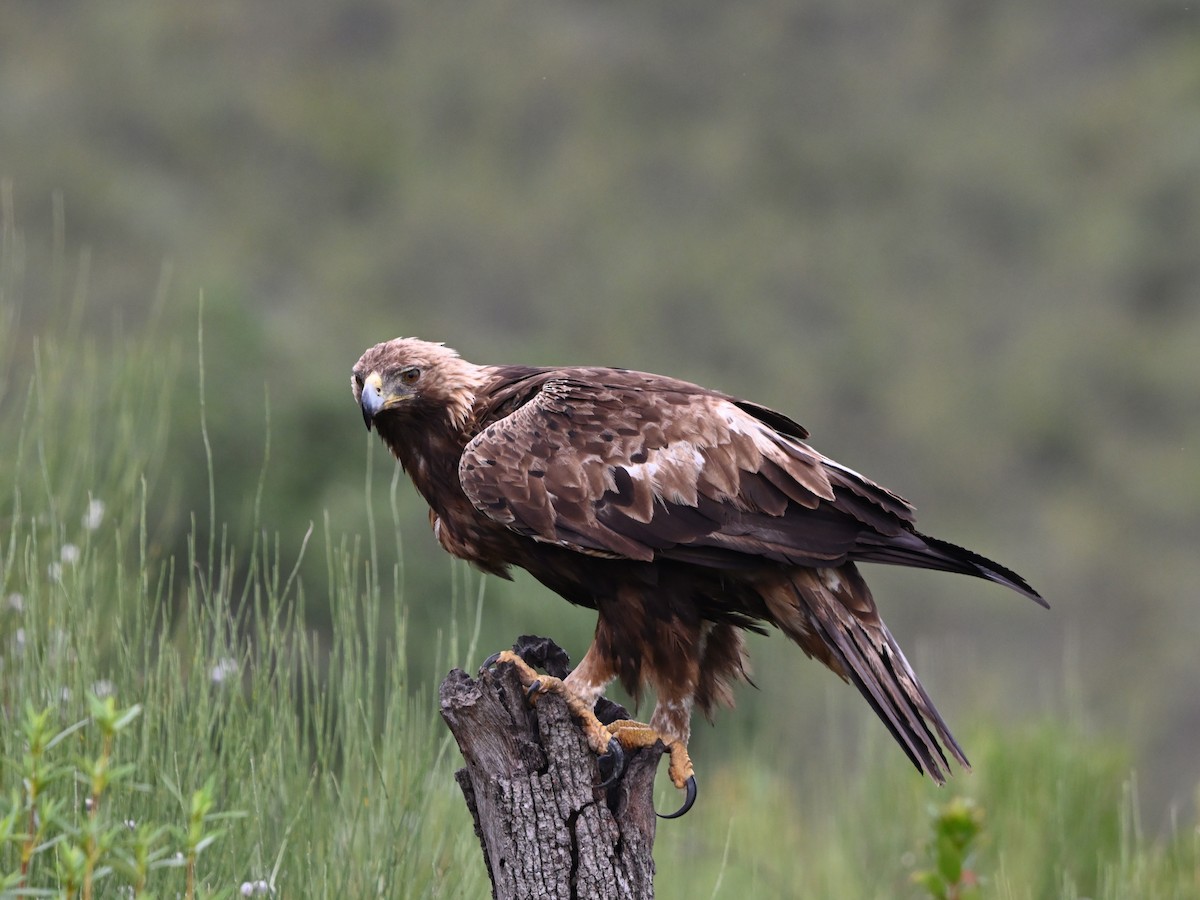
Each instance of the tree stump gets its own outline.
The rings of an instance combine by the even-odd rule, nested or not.
[[[628,753],[625,773],[608,789],[601,789],[598,762],[560,696],[543,694],[532,707],[512,665],[501,664],[473,679],[460,669],[452,670],[440,686],[441,713],[456,739],[467,765],[456,773],[484,852],[495,900],[553,899],[558,900],[599,900],[653,897],[655,814],[652,801],[653,782],[663,745]],[[528,662],[560,677],[566,674],[566,655],[546,639],[521,638],[513,649]],[[625,716],[622,708],[602,700],[596,712],[603,722]]]

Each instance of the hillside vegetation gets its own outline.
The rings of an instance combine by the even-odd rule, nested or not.
[[[413,642],[397,664],[414,699],[440,676],[439,640],[482,591],[479,649],[483,656],[531,630],[550,634],[579,657],[593,621],[526,580],[484,583],[446,558],[430,538],[423,508],[361,425],[348,393],[349,368],[365,346],[402,333],[446,341],[475,361],[612,363],[688,377],[780,408],[812,430],[814,446],[918,503],[921,528],[1004,561],[1047,595],[1050,613],[971,579],[873,568],[867,574],[886,617],[954,729],[1006,733],[1053,716],[1075,722],[1087,739],[1129,748],[1149,832],[1165,834],[1200,782],[1200,657],[1193,646],[1200,554],[1200,23],[1196,9],[1176,2],[855,4],[666,2],[396,4],[370,0],[155,3],[148,0],[12,0],[0,12],[0,173],[5,211],[0,422],[49,510],[26,488],[20,518],[4,522],[6,545],[36,513],[55,541],[69,541],[89,496],[145,522],[144,560],[133,538],[102,552],[107,565],[147,571],[172,622],[196,614],[191,559],[233,558],[231,597],[249,589],[248,559],[268,548],[306,589],[291,598],[327,646],[339,620],[324,542],[361,534],[381,575],[380,634],[402,617]],[[788,747],[763,765],[784,783],[820,777],[828,724],[854,758],[879,727],[860,718],[859,698],[776,636],[752,642],[757,683],[694,744],[702,767],[740,766],[746,747]],[[199,322],[203,321],[206,435],[200,430]],[[45,536],[36,563],[44,569],[58,545]],[[237,637],[252,625],[237,604]],[[882,763],[908,775],[898,752]]]
[[[170,427],[143,428],[170,404],[193,408],[205,423],[211,395],[189,396],[156,341],[125,339],[114,357],[99,353],[88,339],[57,332],[39,335],[28,377],[3,369],[12,394],[0,438],[0,896],[90,896],[482,897],[489,887],[471,821],[452,776],[459,755],[437,717],[432,682],[453,663],[471,666],[481,656],[473,579],[460,573],[443,636],[413,634],[396,572],[381,571],[377,538],[397,525],[382,509],[362,537],[342,534],[324,517],[293,556],[257,512],[245,532],[198,509],[190,519],[185,556],[164,556],[155,545],[154,496],[168,479]],[[982,726],[966,731],[978,769],[940,790],[900,764],[861,709],[853,728],[877,736],[850,750],[833,705],[806,724],[821,734],[821,747],[798,766],[794,749],[748,744],[726,762],[704,764],[701,801],[685,820],[660,824],[656,855],[658,897],[931,897],[914,879],[940,860],[934,818],[968,812],[977,825],[962,866],[941,864],[935,870],[1001,898],[1191,898],[1200,886],[1200,831],[1188,819],[1155,838],[1141,825],[1127,747],[1086,735],[1078,722],[1046,721],[1017,728]],[[312,594],[325,598],[329,626],[318,629],[305,613]],[[314,583],[301,576],[302,556],[316,557],[325,575]],[[389,495],[387,472],[367,479],[366,495]],[[433,661],[408,664],[410,649],[425,644]],[[265,508],[270,478],[263,477],[254,508]],[[659,804],[677,799],[664,777]]]

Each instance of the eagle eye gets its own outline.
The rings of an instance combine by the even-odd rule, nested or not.
[[[401,381],[407,385],[415,384],[419,379],[422,371],[416,367],[410,367],[401,371],[400,376]]]

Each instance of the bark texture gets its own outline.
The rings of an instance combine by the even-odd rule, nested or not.
[[[451,671],[440,687],[441,713],[457,741],[467,765],[455,774],[476,824],[496,900],[551,898],[558,900],[599,900],[653,897],[655,814],[652,801],[653,783],[662,745],[628,754],[625,774],[608,790],[599,789],[598,763],[560,696],[545,694],[531,707],[513,667],[501,664],[473,679],[460,669]],[[522,638],[514,649],[532,665],[539,665],[556,675],[565,674],[565,653],[547,640]],[[624,711],[617,707],[609,713],[598,703],[600,719],[616,718]]]

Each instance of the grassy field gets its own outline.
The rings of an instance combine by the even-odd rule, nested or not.
[[[171,354],[140,339],[118,338],[105,350],[66,327],[28,347],[13,343],[15,306],[0,305],[0,869],[3,896],[84,896],[487,897],[489,891],[476,839],[452,776],[458,753],[438,718],[433,687],[450,665],[476,662],[491,649],[474,646],[471,625],[482,582],[463,571],[453,628],[437,636],[408,633],[404,577],[377,569],[378,542],[392,539],[394,509],[375,509],[367,536],[337,534],[317,509],[304,553],[324,557],[325,583],[304,583],[295,575],[300,560],[281,558],[269,522],[255,522],[249,542],[235,542],[210,510],[195,511],[187,559],[166,558],[157,544],[148,495],[171,484],[167,442],[171,406],[219,402],[204,396],[180,398]],[[963,852],[970,870],[951,897],[1183,898],[1200,896],[1200,833],[1189,820],[1163,835],[1144,834],[1136,814],[1136,788],[1125,753],[1067,722],[1014,731],[976,728],[963,735],[977,768],[942,790],[925,783],[883,742],[852,755],[832,746],[826,760],[797,760],[783,748],[760,748],[705,772],[699,807],[684,820],[660,826],[657,853],[659,897],[922,897],[913,873],[937,868],[934,816],[964,802],[982,818]],[[438,664],[413,684],[404,653],[412,641],[439,643]],[[328,598],[332,632],[314,629],[302,612],[312,594]],[[370,475],[363,503],[382,496],[391,472]],[[249,466],[270,467],[269,447]],[[674,801],[663,785],[660,806]]]

